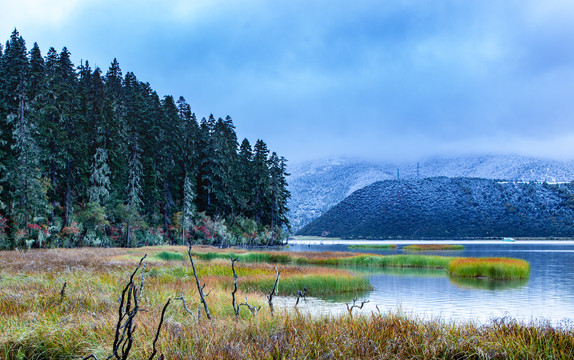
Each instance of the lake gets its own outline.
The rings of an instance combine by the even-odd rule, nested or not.
[[[422,254],[470,257],[509,257],[523,259],[530,263],[531,271],[529,279],[520,281],[501,281],[495,282],[477,279],[450,279],[444,270],[396,269],[353,269],[353,271],[367,273],[374,288],[371,292],[359,295],[357,300],[368,300],[361,312],[377,311],[376,304],[382,312],[401,310],[405,314],[427,319],[438,318],[446,320],[486,322],[491,319],[508,316],[524,322],[543,320],[558,326],[562,321],[574,322],[574,241],[518,241],[514,243],[504,243],[496,241],[377,241],[372,243],[399,245],[397,250],[348,249],[348,244],[371,243],[364,241],[321,241],[290,241],[289,251],[347,251],[388,255],[414,252],[401,250],[402,245],[423,243],[464,244],[466,250],[458,251],[437,251],[415,252]],[[314,313],[329,314],[346,313],[345,302],[353,301],[349,297],[342,299],[323,300],[311,299],[299,305],[300,310]],[[293,299],[283,298],[283,306],[292,306]]]

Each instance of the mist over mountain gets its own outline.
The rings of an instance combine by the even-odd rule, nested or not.
[[[522,181],[557,182],[569,182],[574,180],[574,162],[542,159],[513,155],[470,155],[448,158],[433,158],[418,162],[405,162],[401,163],[364,161],[346,158],[311,161],[292,165],[289,170],[291,174],[288,180],[291,193],[289,219],[295,232],[321,215],[355,191],[377,181],[403,179],[421,179],[429,177],[465,177]]]
[[[532,182],[506,181],[472,178],[456,178],[439,177],[421,179],[380,181],[357,191],[300,230],[301,235],[328,236],[350,238],[431,238],[502,237],[506,236],[521,237],[570,237],[574,235],[574,185],[570,183],[556,184]]]

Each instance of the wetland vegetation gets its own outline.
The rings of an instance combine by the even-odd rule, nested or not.
[[[6,359],[53,359],[94,354],[99,359],[106,358],[111,352],[117,320],[118,298],[124,285],[143,254],[149,254],[144,262],[145,268],[135,276],[138,293],[140,281],[144,284],[138,300],[143,311],[138,313],[130,359],[149,358],[154,348],[167,359],[262,359],[285,358],[346,358],[365,359],[394,357],[427,359],[444,358],[506,359],[511,358],[571,358],[574,354],[574,329],[570,326],[556,328],[542,322],[525,324],[504,318],[486,324],[460,323],[418,319],[395,310],[380,308],[376,311],[355,311],[352,316],[314,316],[291,309],[276,309],[274,316],[266,304],[278,270],[280,274],[278,294],[292,297],[293,305],[298,292],[306,287],[308,296],[326,298],[334,294],[347,294],[349,298],[371,288],[367,276],[339,268],[316,266],[296,266],[304,262],[311,264],[327,264],[329,259],[339,259],[340,264],[379,264],[385,256],[353,255],[346,253],[274,253],[285,257],[269,257],[238,249],[231,251],[198,246],[193,248],[197,276],[205,286],[207,303],[212,316],[211,321],[205,317],[194,281],[194,273],[185,254],[187,247],[152,247],[136,249],[92,248],[0,252],[0,357]],[[235,265],[238,287],[236,296],[239,301],[250,306],[239,307],[239,317],[235,318],[231,299],[234,282],[230,260],[232,256],[240,259]],[[420,255],[389,258],[402,259],[398,262],[414,264]],[[162,318],[162,310],[170,298],[171,302]],[[159,326],[159,336],[155,348],[153,342]],[[456,260],[444,257],[449,263]],[[433,255],[431,263],[438,263]],[[180,300],[186,299],[186,308]]]

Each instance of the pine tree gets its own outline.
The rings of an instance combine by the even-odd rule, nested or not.
[[[253,183],[253,201],[254,219],[264,225],[269,225],[271,223],[268,210],[270,207],[270,180],[268,164],[268,157],[269,151],[266,144],[263,140],[257,140],[254,148],[253,167],[252,167],[254,176]]]
[[[238,210],[239,214],[250,219],[254,213],[253,200],[254,179],[253,163],[253,151],[248,139],[245,138],[241,143],[238,155],[238,164],[236,180],[239,190],[237,194]]]
[[[94,155],[92,171],[90,177],[90,186],[88,193],[89,201],[97,203],[102,206],[105,206],[109,199],[111,187],[110,178],[110,170],[108,164],[108,155],[105,148],[98,148]]]

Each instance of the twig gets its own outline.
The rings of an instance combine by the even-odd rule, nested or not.
[[[236,319],[238,318],[239,314],[239,305],[236,305],[236,297],[235,295],[238,290],[237,283],[238,276],[236,274],[234,265],[236,261],[240,261],[239,260],[238,258],[231,258],[232,265],[232,269],[234,280],[234,289],[232,292],[232,305],[235,315]]]
[[[362,309],[364,305],[365,304],[369,302],[369,300],[364,300],[362,301],[360,306],[358,305],[356,305],[357,298],[356,296],[353,300],[353,305],[349,307],[349,303],[346,303],[346,306],[350,316],[352,317],[352,312],[353,308],[355,308]]]
[[[194,315],[194,313],[190,310],[189,309],[186,304],[186,302],[183,296],[182,294],[180,297],[174,299],[177,300],[181,300],[183,304],[183,306],[185,310],[186,311],[192,315]]]
[[[60,302],[62,302],[65,296],[65,291],[67,286],[67,282],[64,282],[63,286],[60,292]]]
[[[159,335],[164,319],[165,312],[167,308],[170,303],[171,299],[168,299],[168,300],[163,309],[162,312],[159,325],[158,326],[155,338],[153,342],[153,351],[149,359],[149,360],[153,360],[154,357],[157,351],[156,348],[156,344],[159,337]],[[162,355],[161,357],[160,355],[160,359],[164,356]]]
[[[245,301],[245,302],[238,305],[238,310],[240,306],[246,306],[249,310],[254,317],[260,309],[261,307],[262,306],[257,307],[257,308],[248,304],[248,301],[246,296]]]
[[[142,298],[143,298],[144,281],[145,269],[145,263],[142,268],[141,278],[140,287],[140,292],[139,297]]]
[[[302,292],[300,289],[298,292],[298,296],[295,304],[295,308],[296,308],[300,300],[300,298],[304,298],[302,299],[306,300],[306,294],[307,290],[305,287]]]
[[[201,303],[203,304],[206,315],[209,320],[211,320],[211,316],[209,312],[209,309],[205,300],[205,297],[209,295],[209,291],[207,295],[204,295],[203,288],[204,290],[205,284],[201,287],[200,283],[196,270],[191,253],[192,245],[190,241],[189,245],[188,252],[189,259],[192,267],[194,277],[195,277],[197,287],[200,297]]]
[[[276,268],[276,277],[275,281],[274,286],[269,296],[267,296],[271,314],[273,317],[274,313],[273,303],[272,301],[274,294],[275,296],[278,288],[279,277],[281,272]]]

